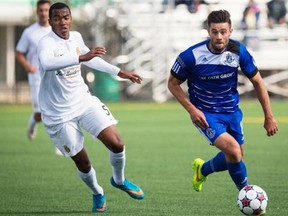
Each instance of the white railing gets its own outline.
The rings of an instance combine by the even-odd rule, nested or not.
[[[144,78],[142,85],[131,84],[127,83],[126,94],[137,94],[144,88],[151,88],[152,95],[152,99],[158,102],[163,102],[170,98],[171,94],[167,90],[167,80],[170,73],[170,69],[174,61],[179,53],[193,44],[202,40],[207,36],[206,32],[203,28],[202,24],[207,14],[206,8],[202,8],[202,12],[195,14],[191,14],[184,5],[164,13],[159,13],[155,8],[153,1],[141,1],[141,6],[137,3],[130,2],[126,12],[121,19],[126,19],[128,32],[130,32],[130,36],[127,41],[123,46],[121,55],[127,55],[127,62],[126,67],[136,71]],[[246,44],[254,57],[257,65],[263,76],[269,92],[282,96],[288,97],[287,86],[282,84],[284,81],[288,82],[288,50],[288,29],[286,27],[272,29],[262,28],[254,32],[244,32],[236,28],[231,36],[235,39],[242,40],[247,33],[249,37],[257,36],[258,44]],[[239,78],[239,93],[242,94],[248,93],[253,90],[252,86],[248,80],[240,75]],[[209,7],[217,9],[221,4]],[[237,14],[239,11],[239,7],[234,6],[231,10],[237,8]],[[241,16],[236,16],[232,10],[232,16],[239,18]],[[240,21],[233,20],[237,26]],[[241,5],[241,0],[237,2]],[[274,70],[274,74],[269,72]],[[241,6],[244,7],[245,3]]]

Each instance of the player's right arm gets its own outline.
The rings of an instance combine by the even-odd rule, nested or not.
[[[49,71],[53,72],[57,70],[72,66],[79,65],[79,56],[76,52],[76,50],[74,51],[69,52],[66,50],[59,49],[59,45],[55,41],[52,36],[48,34],[41,39],[38,44],[37,51],[39,62],[41,66],[41,68],[45,71]]]
[[[26,58],[25,54],[21,52],[17,51],[16,52],[15,56],[17,61],[18,61],[18,63],[22,65],[24,69],[27,73],[34,73],[38,70],[37,69],[34,65],[30,64]]]
[[[195,125],[201,128],[206,128],[210,126],[206,120],[204,113],[201,111],[191,103],[189,99],[186,95],[181,86],[181,84],[184,82],[174,77],[171,73],[170,76],[168,80],[168,89],[177,100],[186,110],[189,114],[192,121]]]
[[[26,57],[26,54],[29,50],[30,45],[31,45],[29,41],[29,28],[26,28],[22,34],[16,46],[16,48],[15,57],[17,61],[24,69],[27,73],[34,73],[38,70],[37,69],[34,65],[30,63]]]

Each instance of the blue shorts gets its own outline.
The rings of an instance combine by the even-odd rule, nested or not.
[[[241,110],[240,109],[233,113],[224,114],[214,113],[203,112],[210,127],[205,129],[202,129],[196,126],[201,133],[207,138],[211,145],[213,145],[215,140],[222,134],[226,132],[232,136],[240,145],[244,143],[244,137],[242,125],[242,121],[243,115]]]

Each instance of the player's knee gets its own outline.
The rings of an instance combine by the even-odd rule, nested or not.
[[[119,153],[123,151],[124,147],[123,141],[118,133],[112,133],[107,136],[103,137],[102,135],[101,140],[105,145],[108,149],[114,153]]]
[[[229,148],[225,149],[225,151],[224,152],[228,162],[237,163],[235,162],[240,162],[242,159],[242,152],[240,148],[238,147],[240,146],[230,146]]]
[[[124,145],[121,140],[118,140],[118,141],[111,145],[110,148],[111,146],[110,150],[114,153],[119,153],[123,151],[124,149]]]
[[[87,155],[85,150],[83,148],[79,153],[72,157],[71,157],[78,169],[80,171],[84,173],[88,173],[91,169],[91,163]]]
[[[85,161],[81,161],[81,162],[77,164],[77,168],[82,172],[84,173],[88,173],[91,169],[91,164],[89,160],[87,161],[86,159]]]

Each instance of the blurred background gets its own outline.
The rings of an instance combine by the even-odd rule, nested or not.
[[[83,76],[91,91],[104,101],[112,102],[123,101],[152,101],[160,103],[173,99],[167,88],[167,79],[169,75],[171,66],[179,53],[193,44],[205,39],[207,35],[205,28],[207,15],[211,10],[220,9],[226,9],[231,13],[232,23],[234,30],[231,38],[239,40],[246,44],[253,56],[266,84],[272,98],[288,99],[288,42],[287,11],[288,1],[283,0],[285,7],[273,7],[277,16],[275,23],[268,18],[267,0],[181,0],[68,0],[59,2],[66,2],[72,8],[73,24],[73,29],[81,32],[87,47],[105,46],[108,52],[103,59],[126,70],[132,70],[140,74],[143,78],[143,85],[138,85],[83,67]],[[36,0],[0,0],[0,104],[21,104],[30,103],[30,95],[27,75],[24,70],[15,60],[15,48],[23,29],[36,20],[35,10],[36,6]],[[239,74],[239,92],[242,97],[254,98],[253,88],[246,78]]]

